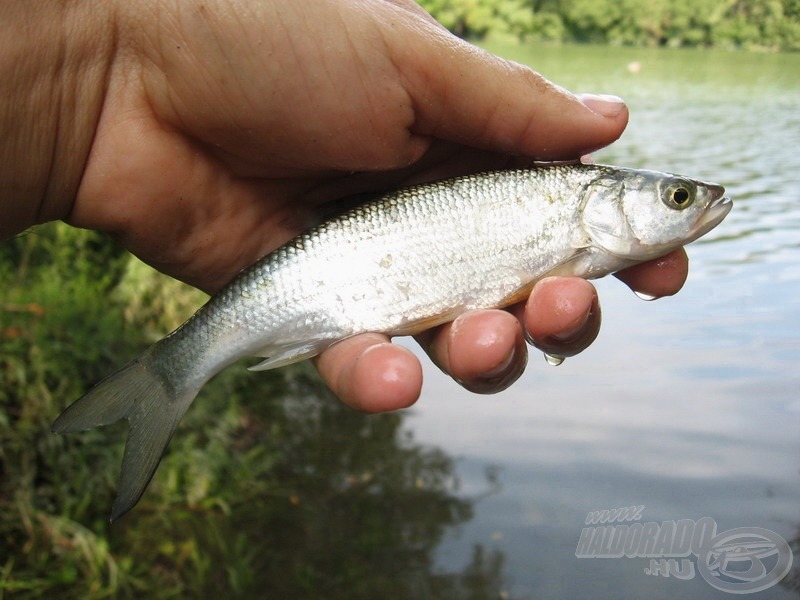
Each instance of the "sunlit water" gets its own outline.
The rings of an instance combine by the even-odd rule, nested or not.
[[[457,459],[465,497],[476,498],[476,518],[449,537],[439,550],[439,565],[448,569],[464,567],[475,543],[500,550],[505,556],[505,590],[497,597],[528,598],[590,597],[597,598],[730,598],[697,575],[689,580],[644,574],[649,558],[579,559],[574,554],[589,511],[644,504],[643,521],[714,518],[720,532],[743,526],[770,529],[792,543],[800,533],[800,56],[574,47],[495,47],[491,50],[528,64],[571,90],[621,94],[629,104],[632,120],[622,140],[596,156],[599,162],[671,171],[724,184],[735,208],[721,226],[690,248],[691,272],[684,290],[673,298],[644,303],[613,278],[598,282],[605,322],[599,339],[587,352],[554,368],[538,354],[532,354],[527,372],[513,388],[496,396],[472,396],[430,367],[423,396],[406,421],[417,440],[442,448]],[[779,584],[755,595],[760,598],[796,598],[798,593]],[[487,478],[487,469],[499,478],[494,488]],[[795,540],[795,568],[800,567],[800,550]],[[638,74],[628,70],[634,60],[641,65]]]

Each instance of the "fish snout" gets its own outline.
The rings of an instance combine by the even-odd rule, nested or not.
[[[707,185],[708,190],[711,197],[711,204],[713,204],[720,200],[731,200],[724,198],[725,188],[718,184],[711,183]]]
[[[725,190],[723,186],[715,184],[707,184],[710,196],[710,201],[700,216],[695,226],[696,232],[696,237],[700,237],[718,225],[727,215],[730,211],[733,205],[729,197],[724,196]]]

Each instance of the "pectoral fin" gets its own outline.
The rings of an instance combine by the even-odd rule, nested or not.
[[[431,328],[447,323],[456,319],[460,314],[464,313],[466,309],[459,307],[445,313],[408,322],[389,332],[389,335],[396,336],[412,336]]]
[[[591,264],[590,258],[592,254],[593,250],[587,247],[579,249],[571,256],[535,279],[529,281],[518,288],[503,300],[500,306],[505,307],[526,300],[536,283],[547,277],[554,276],[572,276],[587,277],[587,265]],[[525,275],[520,278],[524,279]]]

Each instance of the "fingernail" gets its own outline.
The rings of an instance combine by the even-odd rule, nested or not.
[[[609,118],[613,118],[619,115],[625,106],[625,102],[618,96],[606,94],[591,94],[586,93],[577,95],[582,103],[593,112],[602,116]]]
[[[551,335],[549,339],[559,344],[569,343],[575,340],[583,334],[583,331],[592,313],[592,309],[584,315],[584,316],[576,325],[576,326],[567,331]]]
[[[482,379],[491,380],[495,379],[505,374],[516,358],[516,348],[513,348],[506,359],[504,360],[494,368],[487,372],[483,373],[481,377]]]
[[[516,347],[511,353],[508,358],[494,369],[474,379],[468,381],[457,379],[458,383],[466,389],[474,393],[485,394],[492,394],[497,393],[506,389],[516,381],[524,371],[527,363],[527,354],[524,345],[520,349]]]

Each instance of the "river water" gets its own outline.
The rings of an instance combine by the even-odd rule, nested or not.
[[[678,296],[653,302],[642,302],[612,277],[598,282],[605,321],[599,339],[589,350],[554,369],[533,353],[523,379],[497,396],[472,396],[430,367],[423,396],[405,420],[416,441],[441,448],[456,460],[462,496],[474,500],[475,518],[449,534],[436,554],[440,569],[462,569],[472,558],[475,545],[502,556],[503,578],[494,598],[722,598],[748,578],[767,584],[777,571],[789,556],[775,544],[782,538],[794,547],[793,571],[781,582],[755,594],[760,598],[796,598],[800,552],[800,285],[800,56],[679,50],[496,45],[491,51],[527,64],[570,90],[618,94],[627,100],[632,118],[623,139],[595,156],[598,162],[671,171],[724,184],[735,205],[719,228],[689,248],[691,270],[687,284]],[[654,571],[642,548],[620,558],[576,557],[601,552],[602,543],[577,553],[584,530],[589,512],[637,505],[641,523],[690,522],[691,527],[706,516],[716,524],[717,534],[739,528],[769,529],[767,557],[742,559],[754,538],[716,539],[714,546],[730,542],[729,551],[669,558],[668,544],[654,553],[661,571]],[[664,573],[663,562],[685,574]],[[709,582],[701,576],[701,562],[706,564]]]

